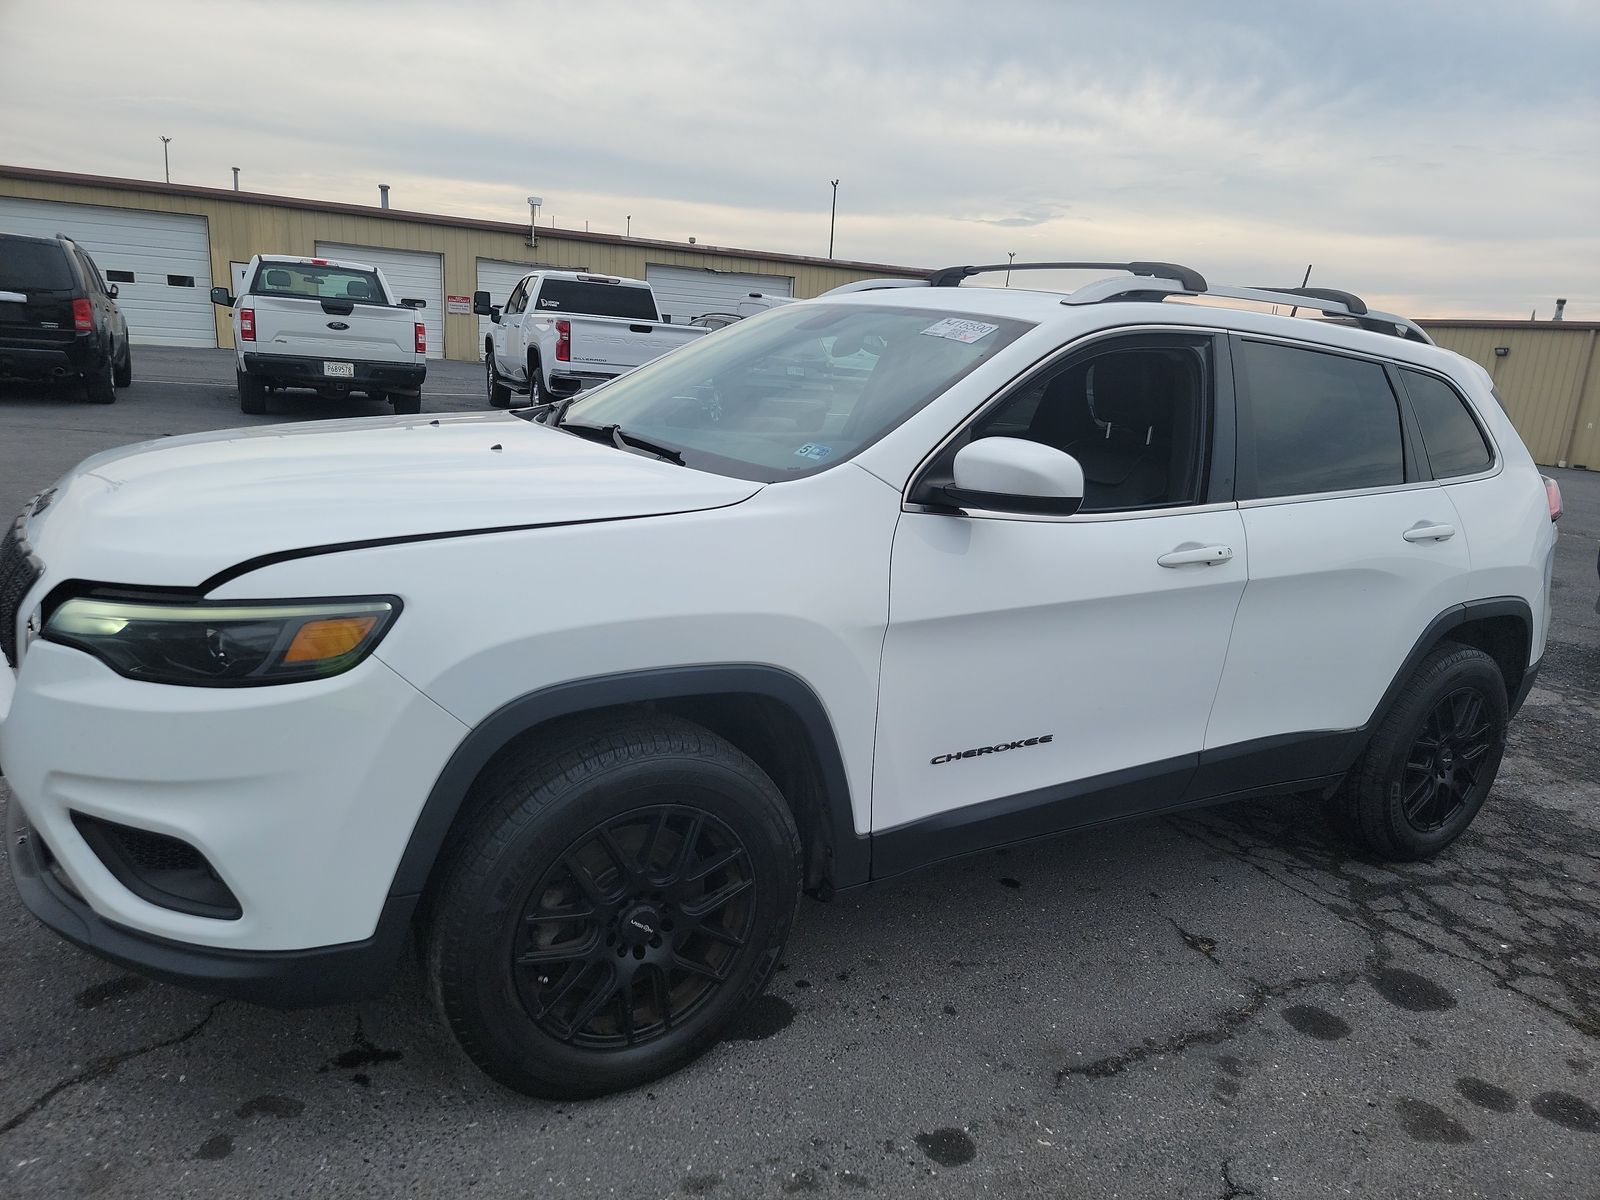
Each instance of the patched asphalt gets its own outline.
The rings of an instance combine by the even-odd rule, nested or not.
[[[463,1060],[425,1002],[412,961],[382,1001],[288,1014],[218,1001],[134,977],[63,944],[23,911],[7,881],[0,891],[0,1196],[694,1196],[869,1195],[1065,1197],[1583,1197],[1600,1195],[1600,626],[1595,610],[1600,474],[1558,471],[1566,498],[1550,645],[1489,804],[1464,839],[1433,863],[1387,866],[1350,852],[1306,803],[1286,797],[1152,820],[962,861],[824,904],[804,903],[781,973],[731,1037],[682,1073],[630,1094],[582,1104],[547,1104],[502,1091]],[[0,512],[9,512],[87,453],[145,438],[236,425],[384,412],[378,405],[285,398],[263,419],[239,414],[227,352],[141,350],[137,384],[108,409],[0,383]],[[486,407],[473,364],[431,363],[426,411]]]

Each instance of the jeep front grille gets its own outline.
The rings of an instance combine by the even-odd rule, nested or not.
[[[17,637],[18,618],[23,599],[42,575],[44,566],[32,552],[22,533],[23,518],[19,516],[0,542],[0,651],[10,666],[17,667],[20,658]]]

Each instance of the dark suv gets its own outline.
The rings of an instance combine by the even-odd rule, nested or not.
[[[0,233],[0,377],[82,380],[89,402],[108,404],[115,401],[115,389],[132,383],[131,356],[126,322],[116,304],[117,286],[106,282],[88,253],[62,234],[52,239]]]

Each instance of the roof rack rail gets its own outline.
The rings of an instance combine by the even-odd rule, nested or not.
[[[1195,289],[1171,276],[1143,283],[1115,278],[1098,280],[1064,297],[1060,303],[1074,306],[1119,301],[1163,299],[1167,296],[1193,294],[1271,304],[1286,304],[1314,309],[1326,316],[1349,320],[1361,328],[1431,345],[1433,341],[1415,322],[1403,317],[1370,309],[1359,296],[1334,289],[1305,287],[1246,287],[1219,284]]]
[[[1137,261],[1133,262],[1038,262],[980,265],[953,266],[934,271],[928,277],[928,285],[932,287],[957,287],[964,278],[983,273],[1032,270],[1124,270],[1135,276],[1164,278],[1177,280],[1186,291],[1203,292],[1207,290],[1206,280],[1199,272],[1179,264]]]

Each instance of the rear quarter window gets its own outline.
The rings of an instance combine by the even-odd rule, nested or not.
[[[1479,425],[1462,397],[1440,378],[1403,368],[1400,372],[1421,432],[1430,467],[1435,478],[1440,479],[1480,473],[1492,466],[1493,452]]]
[[[1243,499],[1301,495],[1398,485],[1405,481],[1404,445],[1398,404],[1383,367],[1370,361],[1271,343],[1241,342],[1244,389],[1238,429],[1240,492]]]

